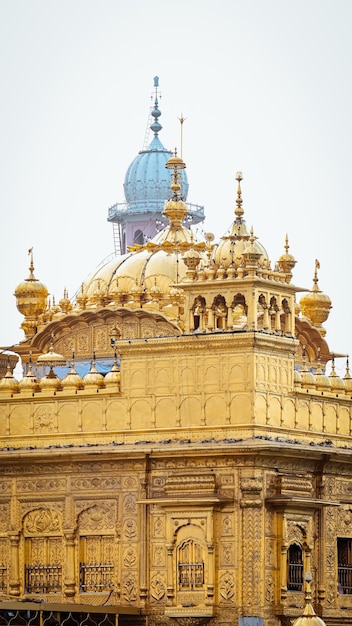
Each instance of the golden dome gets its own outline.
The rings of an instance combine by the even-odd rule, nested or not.
[[[323,392],[325,391],[330,392],[331,390],[331,381],[329,377],[324,373],[321,367],[319,361],[315,376],[316,385],[316,389]]]
[[[318,616],[317,616],[311,603],[307,602],[304,609],[302,616],[298,617],[293,623],[292,626],[326,626],[325,622]]]
[[[47,303],[48,291],[45,285],[35,278],[34,273],[33,256],[32,249],[29,250],[30,256],[29,277],[19,284],[16,288],[14,294],[16,298],[16,305],[18,310],[25,318],[21,325],[27,338],[35,335],[38,317],[44,313],[47,307]]]
[[[293,622],[292,626],[326,626],[325,622],[318,616],[316,614],[312,605],[311,600],[312,600],[310,587],[311,583],[311,575],[308,571],[305,578],[306,583],[305,606],[302,615]]]
[[[51,389],[56,390],[61,388],[61,383],[60,379],[53,370],[54,367],[62,366],[66,365],[66,358],[62,355],[54,352],[53,345],[53,336],[51,336],[51,341],[50,346],[48,352],[40,355],[37,359],[37,365],[49,366],[49,371],[47,375],[40,379],[40,385],[41,389]]]
[[[32,362],[30,357],[28,366],[28,370],[26,376],[22,378],[19,382],[19,387],[20,391],[30,392],[32,393],[40,391],[39,381],[33,373],[32,368]]]
[[[287,274],[290,280],[292,277],[292,270],[294,269],[296,262],[295,258],[288,252],[289,248],[288,240],[288,236],[286,233],[285,248],[285,254],[281,255],[278,261],[278,266]]]
[[[316,384],[316,380],[314,374],[308,368],[306,362],[306,350],[304,345],[302,353],[302,365],[300,373],[301,377],[301,386],[304,388],[315,388]]]
[[[296,369],[294,371],[294,384],[300,386],[301,386],[302,380],[300,372]]]
[[[70,300],[68,297],[68,293],[66,287],[64,290],[63,298],[60,299],[59,304],[59,305],[61,309],[64,313],[68,313],[72,308],[72,305]]]
[[[60,378],[54,372],[52,367],[50,367],[50,369],[47,375],[40,379],[39,383],[42,390],[54,390],[54,391],[58,390],[62,387]]]
[[[313,326],[319,330],[320,334],[324,337],[326,334],[326,330],[322,327],[322,323],[328,319],[329,313],[332,306],[330,298],[318,289],[318,282],[317,271],[320,267],[319,261],[315,260],[315,269],[313,281],[313,286],[312,290],[301,298],[300,303],[300,308],[303,315],[309,319]]]
[[[62,380],[61,383],[63,389],[68,390],[77,390],[83,388],[83,380],[81,376],[76,372],[74,364],[74,355],[72,355],[71,368],[70,370]]]
[[[19,389],[19,383],[17,379],[13,375],[11,367],[10,361],[8,358],[7,369],[5,376],[0,380],[0,392],[11,393],[18,393]]]
[[[93,357],[90,370],[83,378],[83,382],[85,389],[90,388],[100,388],[104,387],[104,376],[97,370],[96,365],[96,358],[94,353]]]
[[[76,297],[76,301],[79,306],[81,309],[85,309],[86,301],[87,303],[88,298],[87,294],[84,291],[84,286],[82,283],[81,288],[79,293]]]
[[[179,319],[179,311],[175,311],[183,292],[178,292],[175,298],[175,286],[186,278],[189,264],[188,250],[191,256],[201,259],[204,253],[204,262],[208,261],[205,255],[206,245],[204,241],[194,241],[192,231],[185,227],[182,222],[187,213],[187,207],[182,198],[182,192],[179,182],[181,178],[180,172],[186,165],[176,154],[168,160],[165,167],[173,170],[171,189],[173,196],[165,205],[164,212],[170,223],[152,239],[144,244],[131,246],[128,253],[114,258],[99,268],[82,287],[76,303],[80,310],[119,305],[134,308],[139,307],[147,309],[153,307],[172,319]],[[175,307],[170,307],[170,302],[175,302]]]
[[[48,352],[40,355],[37,359],[37,365],[46,365],[51,368],[59,366],[65,366],[67,361],[63,355],[54,352],[53,347],[53,337],[51,337],[51,343]]]
[[[250,242],[251,235],[248,233],[243,215],[241,188],[242,172],[237,172],[236,179],[238,182],[235,214],[236,218],[225,235],[221,239],[221,241],[215,250],[214,257],[215,264],[219,267],[227,268],[232,266],[239,267],[242,261],[243,253],[248,252],[248,246],[252,243],[253,249],[251,251],[258,255],[258,265],[265,268],[270,268],[270,262],[266,251],[260,242],[256,239]]]
[[[120,372],[118,367],[117,358],[116,348],[115,347],[114,356],[114,361],[112,369],[106,375],[104,380],[106,388],[110,388],[119,389],[120,385]]]
[[[335,360],[333,355],[332,359],[331,372],[329,378],[331,382],[331,390],[336,393],[346,392],[345,391],[345,384],[343,379],[338,376],[335,369]]]
[[[307,368],[303,369],[302,367],[300,374],[301,374],[301,386],[304,388],[315,388],[316,384],[316,380],[314,374]]]
[[[206,247],[205,242],[195,242],[191,231],[182,224],[182,220],[187,212],[187,207],[175,191],[173,198],[166,203],[164,211],[169,220],[169,225],[156,235],[153,239],[142,246],[138,245],[131,247],[129,253],[114,258],[98,269],[82,288],[77,304],[88,309],[95,306],[98,300],[102,306],[119,303],[127,305],[131,302],[134,307],[139,301],[141,307],[151,297],[160,302],[160,310],[168,314],[168,306],[174,290],[174,285],[183,281],[187,274],[189,261],[185,262],[183,258],[187,251],[192,250],[191,254],[200,259]],[[102,284],[104,288],[104,303],[102,303]]]

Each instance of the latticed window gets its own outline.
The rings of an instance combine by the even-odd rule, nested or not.
[[[337,549],[338,571],[338,589],[339,593],[352,594],[352,539],[345,539],[339,538],[337,541]]]
[[[288,574],[287,589],[290,591],[302,591],[303,587],[303,559],[302,548],[297,544],[293,544],[289,546],[288,553]]]
[[[61,565],[62,547],[62,539],[58,537],[41,537],[37,538],[27,538],[25,546],[26,557],[25,572],[25,593],[52,593],[61,592],[62,586],[62,569]]]
[[[114,548],[114,538],[111,536],[87,536],[80,538],[80,589],[82,593],[95,593],[108,591],[114,588],[113,578],[114,572],[114,564],[113,560]]]
[[[196,590],[204,587],[204,567],[203,550],[201,545],[192,539],[189,539],[181,544],[178,550],[178,584],[180,590]]]

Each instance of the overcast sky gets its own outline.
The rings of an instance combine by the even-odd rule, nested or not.
[[[273,264],[284,251],[285,234],[289,235],[290,251],[297,259],[293,282],[310,290],[316,258],[320,261],[319,286],[332,299],[333,307],[326,325],[330,350],[352,354],[351,309],[351,237],[352,95],[351,79],[352,39],[352,0],[181,0],[175,3],[153,0],[0,0],[0,136],[1,268],[0,345],[11,345],[24,337],[13,294],[18,283],[28,276],[28,248],[34,247],[35,274],[59,301],[66,286],[71,298],[90,272],[113,251],[112,225],[106,221],[109,205],[124,201],[122,182],[129,164],[143,146],[155,76],[160,76],[161,141],[170,150],[180,144],[179,116],[184,115],[183,153],[190,185],[188,200],[205,206],[207,230],[220,237],[232,222],[236,193],[235,171],[243,171],[242,195],[245,218],[267,250]],[[337,361],[338,373],[344,374],[344,359]]]

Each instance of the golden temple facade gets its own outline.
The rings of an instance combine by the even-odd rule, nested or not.
[[[28,277],[15,290],[16,304],[23,317],[24,338],[12,349],[22,359],[23,379],[15,379],[13,357],[0,381],[0,616],[1,624],[106,624],[127,623],[172,626],[231,626],[286,626],[303,612],[305,574],[312,572],[312,603],[327,625],[352,622],[352,381],[347,360],[345,378],[338,377],[322,324],[328,317],[332,302],[318,287],[319,262],[315,266],[312,289],[308,291],[292,283],[295,262],[286,239],[282,256],[274,264],[252,230],[247,232],[242,199],[242,174],[238,173],[234,221],[218,243],[209,233],[202,242],[184,225],[187,212],[180,182],[185,163],[175,154],[167,163],[173,184],[163,212],[168,225],[150,241],[134,246],[96,271],[71,302],[66,292],[57,305],[48,303],[48,289],[36,278],[32,250]]]

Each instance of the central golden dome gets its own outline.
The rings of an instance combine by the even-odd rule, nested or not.
[[[159,300],[164,300],[165,313],[173,317],[169,306],[174,299],[173,287],[184,280],[188,269],[182,257],[190,248],[194,248],[200,254],[206,247],[204,242],[194,242],[192,232],[182,224],[187,214],[187,207],[181,196],[180,173],[185,167],[183,160],[175,155],[169,159],[165,167],[173,170],[173,181],[171,186],[172,196],[165,204],[163,213],[169,219],[169,224],[151,240],[142,246],[137,244],[129,248],[129,253],[114,258],[101,267],[90,277],[79,296],[79,305],[82,301],[84,308],[90,308],[101,303],[132,307],[153,301],[157,291]]]

